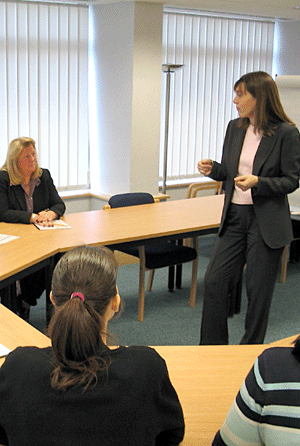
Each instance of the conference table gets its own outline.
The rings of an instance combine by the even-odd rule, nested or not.
[[[104,210],[98,210],[66,215],[62,219],[71,227],[67,229],[58,229],[40,230],[33,225],[0,223],[0,233],[19,237],[0,246],[0,289],[12,285],[16,281],[42,267],[47,267],[48,274],[47,283],[47,295],[49,291],[49,285],[55,256],[70,250],[78,245],[109,245],[121,243],[128,243],[142,245],[160,240],[169,240],[188,237],[195,237],[206,233],[219,226],[224,200],[224,195],[218,195],[140,205]],[[2,303],[14,310],[14,297],[2,298]]]
[[[209,446],[216,432],[220,427],[233,400],[256,357],[265,349],[272,346],[290,346],[296,335],[292,337],[267,345],[198,346],[155,346],[154,348],[166,361],[171,380],[178,394],[184,413],[186,428],[185,438],[181,444],[185,446]],[[49,338],[21,319],[0,303],[0,343],[11,349],[21,346],[33,345],[39,347],[46,347],[51,345]],[[4,360],[0,357],[0,366]]]

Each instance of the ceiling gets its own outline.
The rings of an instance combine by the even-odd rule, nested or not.
[[[269,18],[279,20],[288,20],[299,21],[299,31],[300,29],[300,0],[136,0],[139,1],[146,2],[163,3],[167,6],[172,6],[205,11],[216,13],[229,13],[238,14],[263,18]],[[91,4],[105,4],[122,2],[131,0],[18,0],[21,1],[29,1],[45,3],[54,3]],[[15,0],[7,0],[11,2]]]
[[[168,0],[167,6],[172,6],[196,9],[200,9],[206,11],[226,13],[230,13],[248,15],[259,17],[268,17],[274,19],[286,19],[300,22],[300,4],[300,0]],[[93,4],[110,3],[124,1],[130,1],[128,0],[78,0],[78,4],[83,2]],[[164,0],[138,0],[141,1],[148,1],[161,3],[165,3]],[[300,29],[300,23],[299,24],[299,31]]]
[[[300,20],[300,0],[171,0],[171,6],[182,6],[195,9],[201,9],[207,11],[229,13],[248,15],[262,17],[266,17],[280,19]],[[299,32],[300,30],[300,22],[299,24]]]

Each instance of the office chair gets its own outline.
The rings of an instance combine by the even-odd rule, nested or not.
[[[136,246],[130,243],[114,245],[108,247],[139,258],[140,273],[139,278],[138,318],[139,321],[143,321],[144,315],[145,285],[145,271],[150,270],[148,285],[147,290],[151,290],[153,278],[154,270],[158,268],[167,267],[193,261],[190,301],[190,306],[194,308],[196,295],[198,258],[197,253],[197,241],[195,236],[194,247],[187,247],[171,242],[155,242],[140,246]],[[155,203],[152,195],[148,193],[126,193],[112,196],[104,209],[122,207]]]
[[[220,182],[212,180],[213,181],[209,181],[201,183],[191,183],[188,188],[187,198],[195,198],[197,194],[198,191],[209,190],[213,190],[215,195],[221,194],[222,192],[222,182]]]

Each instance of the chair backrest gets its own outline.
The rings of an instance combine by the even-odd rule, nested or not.
[[[198,183],[194,183],[190,184],[188,189],[187,198],[192,198],[196,197],[198,191],[212,189],[216,195],[222,193],[222,182],[214,181],[208,181],[210,182]]]
[[[117,194],[111,197],[108,202],[111,208],[124,207],[145,204],[154,203],[154,199],[152,195],[149,193],[140,192],[136,193],[131,193]]]

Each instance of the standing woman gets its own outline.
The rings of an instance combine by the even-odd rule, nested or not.
[[[263,343],[267,327],[268,316],[279,264],[284,246],[290,243],[293,236],[287,195],[299,187],[300,152],[299,131],[286,115],[281,104],[276,84],[269,74],[260,71],[249,73],[241,77],[234,85],[235,97],[234,102],[240,117],[229,122],[224,142],[221,163],[206,159],[198,163],[199,172],[215,180],[226,182],[224,208],[216,245],[205,275],[204,286],[204,297],[200,344],[228,344],[228,332],[227,321],[229,288],[238,282],[242,269],[246,263],[246,284],[248,303],[245,324],[245,332],[240,343],[245,344]]]
[[[49,171],[39,167],[36,155],[35,141],[27,137],[21,137],[13,140],[9,145],[6,160],[0,171],[0,221],[10,223],[39,223],[48,226],[52,226],[54,220],[61,217],[65,211],[65,205],[58,193],[54,185]],[[20,309],[20,314],[27,320],[29,316],[29,309],[31,305],[36,305],[37,300],[45,289],[45,269],[28,276],[20,281],[21,290]]]
[[[53,273],[51,299],[56,309],[48,327],[53,348],[21,347],[9,354],[0,370],[0,444],[12,446],[28,445],[33,446],[47,445],[64,446],[176,446],[183,440],[184,424],[182,410],[176,393],[170,381],[165,361],[152,348],[139,346],[110,348],[106,345],[107,323],[119,309],[120,298],[116,284],[117,264],[112,252],[107,248],[81,246],[65,254],[58,262]]]

